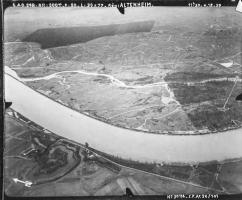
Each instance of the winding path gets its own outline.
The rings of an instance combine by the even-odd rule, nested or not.
[[[111,75],[107,74],[98,73],[94,72],[89,72],[81,70],[72,70],[68,71],[63,71],[54,73],[46,76],[33,78],[19,78],[21,81],[26,82],[30,82],[44,80],[49,80],[55,78],[60,78],[60,76],[59,75],[67,73],[77,73],[92,76],[100,76],[108,78],[113,83],[120,87],[135,89],[142,88],[158,86],[164,85],[167,89],[167,86],[166,86],[168,82],[164,81],[162,81],[154,83],[142,85],[127,85],[127,84]],[[242,82],[242,79],[240,78],[232,77],[226,78],[228,77],[221,77],[219,78],[211,78],[199,81],[185,82],[183,82],[189,85],[190,84],[202,84],[215,81],[219,82],[224,81],[230,81],[234,82],[237,80],[238,82]],[[176,81],[172,81],[168,83],[182,83],[177,81]],[[169,87],[168,90],[169,91],[170,91]]]
[[[108,78],[113,83],[120,87],[130,88],[133,89],[149,87],[159,86],[167,83],[164,81],[159,82],[150,84],[142,85],[137,85],[131,86],[133,85],[128,85],[122,81],[121,81],[113,76],[111,75],[98,73],[92,72],[88,72],[80,70],[74,70],[72,71],[64,71],[53,73],[53,74],[42,77],[34,78],[19,78],[24,82],[29,82],[43,80],[49,80],[53,78],[59,78],[58,74],[59,75],[67,73],[78,73],[86,75],[95,76],[100,76]]]

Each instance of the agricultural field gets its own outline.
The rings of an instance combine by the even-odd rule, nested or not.
[[[203,194],[210,193],[214,194],[241,193],[241,160],[233,160],[222,163],[217,162],[201,163],[194,165],[168,164],[142,163],[130,160],[124,160],[98,151],[88,146],[88,144],[77,144],[55,135],[47,131],[42,129],[32,122],[15,112],[10,111],[5,116],[5,122],[8,128],[5,131],[4,171],[5,175],[4,182],[5,194],[9,196],[83,196],[124,195],[126,188],[130,189],[134,195],[161,195],[178,193],[199,193]],[[31,187],[26,187],[22,182],[14,182],[13,178],[23,181],[29,181],[32,183]]]
[[[5,45],[5,65],[14,70],[28,86],[73,109],[116,126],[149,132],[149,133],[194,134],[207,133],[242,127],[241,102],[234,100],[241,92],[242,73],[241,60],[242,56],[241,45],[242,25],[234,15],[225,7],[222,14],[210,15],[212,17],[207,24],[203,22],[207,16],[201,17],[197,19],[201,26],[192,26],[193,21],[188,20],[186,29],[182,25],[182,18],[177,21],[169,20],[169,25],[158,20],[160,16],[153,17],[154,25],[151,31],[136,32],[112,35],[107,34],[85,42],[56,47],[57,43],[52,47],[42,48],[44,40],[37,43],[30,39],[15,43],[9,43]],[[53,30],[49,27],[45,30],[41,27],[34,32],[39,33]],[[76,31],[73,27],[68,31],[76,37]],[[185,10],[180,9],[177,15],[184,14]],[[230,15],[231,20],[225,19],[225,15]],[[28,34],[22,33],[24,38],[28,38]],[[114,26],[109,26],[111,33]],[[60,37],[55,31],[51,34],[57,34],[56,37]],[[167,9],[167,15],[172,14]],[[198,10],[207,14],[207,11]],[[84,31],[84,37],[88,34]],[[9,30],[13,27],[9,25]],[[102,29],[100,25],[100,35]]]

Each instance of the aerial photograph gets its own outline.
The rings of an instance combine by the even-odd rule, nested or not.
[[[17,197],[88,196],[120,196],[184,194],[219,195],[242,194],[242,13],[236,12],[235,7],[147,7],[125,8],[125,14],[121,14],[117,8],[60,7],[30,8],[10,7],[4,11],[4,38],[3,45],[4,95],[5,101],[4,120],[3,185],[5,195]]]

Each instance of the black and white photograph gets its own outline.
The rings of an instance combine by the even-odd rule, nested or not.
[[[242,12],[232,6],[188,6],[164,6],[130,7],[123,9],[112,7],[8,7],[4,12],[3,29],[3,44],[4,98],[5,103],[4,116],[3,188],[6,196],[20,197],[93,196],[123,196],[172,195],[176,194],[191,195],[210,195],[215,198],[219,195],[242,194]]]

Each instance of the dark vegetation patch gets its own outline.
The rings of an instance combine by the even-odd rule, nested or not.
[[[197,109],[193,111],[188,113],[188,115],[192,122],[195,127],[201,129],[205,127],[206,127],[210,130],[215,131],[221,131],[230,128],[240,127],[242,124],[241,125],[242,119],[242,115],[241,111],[242,109],[242,105],[235,105],[235,104],[230,106],[228,110],[223,111],[214,106],[208,105],[201,106]]]
[[[207,101],[211,101],[217,99],[225,99],[228,95],[233,86],[234,83],[229,81],[214,81],[212,82],[208,82],[204,84],[198,84],[193,86],[189,86],[185,84],[179,83],[169,83],[169,86],[173,91],[177,100],[183,105],[194,103],[197,103]]]
[[[201,164],[203,163],[198,164],[197,169],[201,169],[200,168],[203,170],[205,170],[211,173],[216,173],[218,170],[218,166],[219,168],[220,164],[216,162],[209,164]]]
[[[169,82],[176,81],[174,82],[179,82],[183,83],[183,82],[200,81],[210,79],[220,78],[224,78],[235,77],[235,74],[220,74],[206,73],[202,73],[196,72],[198,73],[190,72],[176,72],[168,74],[167,74],[165,78],[165,81]]]
[[[31,173],[33,177],[36,181],[36,184],[41,184],[57,180],[64,176],[70,172],[77,166],[78,166],[81,161],[81,158],[79,154],[79,147],[75,147],[71,148],[60,143],[61,144],[55,144],[43,150],[39,150],[34,152],[31,156],[38,165],[38,167],[34,170]]]
[[[40,29],[31,34],[22,40],[28,42],[36,42],[40,44],[43,49],[62,46],[65,46],[78,43],[82,43],[101,37],[105,36],[109,36],[119,34],[131,33],[142,32],[148,32],[153,28],[154,21],[144,21],[142,22],[138,22],[122,24],[115,24],[100,26],[67,27],[57,28],[50,28]]]
[[[32,132],[32,142],[38,145],[49,147],[51,145],[56,141],[56,139],[49,135],[45,134],[44,134],[40,131],[34,131],[36,132]]]
[[[37,171],[32,175],[37,176],[38,176],[42,174],[50,174],[52,173],[61,167],[65,166],[67,163],[67,153],[63,151],[60,149],[55,149],[53,153],[49,155],[45,154],[41,154],[40,156],[36,156],[35,159],[36,161],[39,165],[39,170]]]
[[[185,84],[171,83],[169,85],[173,91],[177,100],[182,104],[193,124],[196,128],[201,129],[207,128],[212,131],[221,131],[230,128],[234,128],[242,126],[242,114],[241,112],[242,108],[242,104],[236,101],[236,97],[242,87],[242,84],[238,82],[229,100],[226,105],[225,110],[222,109],[225,103],[234,84],[234,82],[226,81],[220,81],[218,82],[214,81],[212,82],[208,82],[204,84],[198,84],[193,86],[189,86]]]
[[[195,171],[193,176],[194,177],[190,180],[193,181],[196,183],[205,187],[210,187],[212,185],[215,178],[215,175],[213,174],[208,173],[205,171],[198,169],[196,170]]]

